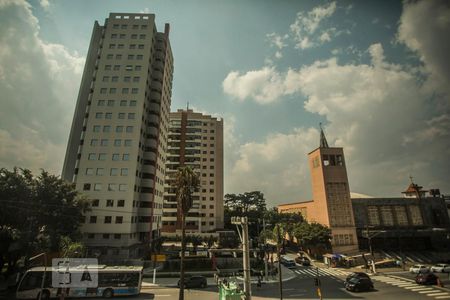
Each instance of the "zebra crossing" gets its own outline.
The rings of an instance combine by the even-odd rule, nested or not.
[[[301,268],[294,270],[293,270],[297,275],[297,277],[303,278],[324,277],[339,277],[346,276],[352,272],[350,272],[345,271],[336,269],[314,268]]]
[[[372,280],[378,281],[387,284],[408,290],[437,299],[450,299],[450,292],[445,292],[444,290],[438,289],[432,286],[428,286],[420,285],[416,284],[414,280],[392,275],[388,276],[379,275],[371,276]]]

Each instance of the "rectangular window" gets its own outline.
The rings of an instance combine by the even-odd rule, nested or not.
[[[101,176],[105,175],[104,174],[104,168],[97,168],[96,173],[96,175]]]
[[[105,88],[101,88],[100,90],[100,94],[106,94],[107,93],[107,89]]]
[[[111,76],[111,81],[114,82],[118,82],[118,76],[113,76],[112,78]]]
[[[121,29],[127,29],[127,24],[122,24],[121,27]]]
[[[129,88],[122,88],[122,94],[128,94],[129,92]]]
[[[106,58],[109,59],[113,59],[113,54],[108,54]]]
[[[110,77],[108,76],[104,76],[102,80],[104,82],[108,82]]]
[[[104,221],[105,224],[110,224],[112,219],[112,217],[110,216],[105,216]]]
[[[127,191],[127,185],[125,184],[119,184],[119,191]]]
[[[121,146],[121,140],[119,139],[115,139],[114,142],[114,146]]]
[[[111,126],[109,125],[105,125],[103,128],[103,132],[110,132]]]
[[[136,59],[138,60],[142,60],[143,59],[143,55],[136,55]]]
[[[116,88],[110,88],[109,93],[111,94],[115,94],[117,90]]]
[[[137,34],[132,34],[131,37],[131,39],[137,39]]]
[[[127,139],[125,140],[124,141],[124,146],[129,147],[132,145],[132,140],[128,139]]]
[[[128,113],[128,119],[135,119],[135,113]]]
[[[113,68],[115,71],[119,71],[120,69],[120,65],[114,65],[114,68]]]
[[[95,114],[95,118],[98,119],[102,119],[103,117],[103,113],[99,112]]]
[[[115,223],[118,224],[122,224],[123,222],[123,216],[116,216],[116,218]]]
[[[136,48],[136,44],[130,44],[129,47],[129,49],[135,49]]]
[[[116,101],[112,100],[108,100],[107,105],[107,106],[112,107],[114,106],[114,102]]]
[[[106,202],[106,207],[113,207],[114,205],[114,200],[110,199],[107,199]]]
[[[114,239],[121,239],[121,234],[114,234]]]
[[[89,191],[91,188],[91,184],[89,183],[85,183],[83,186],[83,190],[85,191]]]
[[[96,154],[94,153],[89,153],[88,158],[88,160],[95,160],[96,158]]]
[[[89,223],[96,223],[97,221],[97,216],[90,216],[89,221]]]
[[[137,101],[135,100],[131,100],[129,105],[132,106],[136,106]]]
[[[125,113],[118,113],[118,119],[125,119]]]
[[[93,175],[94,174],[93,169],[94,168],[86,168],[85,173],[87,175]]]
[[[146,35],[144,34],[140,34],[139,37],[141,39],[145,39]]]
[[[104,71],[105,70],[111,70],[111,67],[113,66],[109,65],[105,65]]]
[[[101,191],[102,189],[102,185],[100,183],[96,183],[95,185],[94,183],[94,191]]]
[[[99,205],[99,199],[93,199],[91,203],[91,206],[94,207],[98,207]]]
[[[102,237],[103,235],[103,239],[109,239],[110,237],[110,235],[108,234],[103,234]]]
[[[124,82],[130,82],[131,81],[131,77],[129,76],[125,76],[124,78]]]
[[[119,38],[120,36],[120,39],[125,39],[126,37],[126,35],[124,34],[120,34]]]
[[[129,154],[125,153],[127,154],[123,154],[122,160],[124,161],[128,161],[129,159]]]
[[[114,161],[118,161],[120,156],[120,155],[116,153],[112,155],[112,160]]]
[[[140,49],[144,49],[144,44],[139,44],[138,47]]]
[[[135,71],[141,71],[142,67],[140,65],[136,65],[135,67]]]
[[[121,168],[121,176],[127,176],[128,174],[128,168]]]
[[[133,126],[127,126],[126,129],[127,134],[128,133],[132,133],[133,131]]]
[[[118,168],[111,168],[110,171],[110,175],[113,176],[117,176],[118,174]]]
[[[126,71],[132,71],[133,70],[133,66],[131,65],[127,65],[125,68]]]
[[[131,60],[135,59],[134,58],[134,55],[130,54],[129,56],[128,54],[128,59]]]
[[[104,106],[105,104],[105,100],[98,100],[97,105],[98,106]]]
[[[127,104],[127,100],[121,100],[120,102],[120,106],[126,106]]]
[[[108,183],[108,191],[116,191],[117,189],[117,185],[115,184],[110,183],[109,185]]]
[[[93,146],[97,146],[98,142],[98,139],[91,139],[90,145]]]
[[[113,24],[113,29],[119,29],[119,24]]]
[[[140,77],[136,76],[137,77],[133,77],[133,82],[139,82],[140,81]]]
[[[108,146],[108,139],[102,139],[101,142],[101,146]]]
[[[132,88],[132,94],[137,94],[139,90],[138,88]]]
[[[124,44],[118,44],[118,48],[117,46],[118,49],[123,49],[124,48]]]
[[[118,200],[117,205],[119,207],[124,207],[125,201],[126,200]]]
[[[98,159],[102,161],[106,160],[106,153],[100,153],[98,157]]]
[[[116,126],[116,132],[123,132],[123,126]]]
[[[105,119],[112,119],[112,113],[105,113]]]
[[[111,38],[113,39],[117,38],[117,34],[111,34]]]

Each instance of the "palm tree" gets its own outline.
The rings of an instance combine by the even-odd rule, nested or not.
[[[176,176],[175,182],[176,188],[176,196],[178,204],[178,207],[181,212],[181,218],[182,238],[181,251],[180,274],[180,281],[179,300],[184,300],[184,257],[186,245],[185,228],[185,220],[189,210],[192,206],[193,202],[193,194],[199,187],[200,181],[198,175],[189,167],[183,167],[178,169]]]

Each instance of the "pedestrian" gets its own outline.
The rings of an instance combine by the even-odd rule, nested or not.
[[[260,288],[261,286],[261,276],[258,276],[257,287]]]

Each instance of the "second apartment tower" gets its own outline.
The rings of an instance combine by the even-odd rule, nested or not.
[[[82,79],[69,139],[62,175],[64,179],[75,183],[77,190],[88,196],[91,202],[91,211],[86,214],[85,222],[82,227],[83,239],[88,249],[88,255],[118,258],[138,257],[144,254],[144,249],[161,228],[166,155],[173,72],[173,59],[169,38],[169,24],[165,25],[164,32],[158,32],[155,25],[155,14],[133,14],[111,13],[102,26],[95,22]]]

